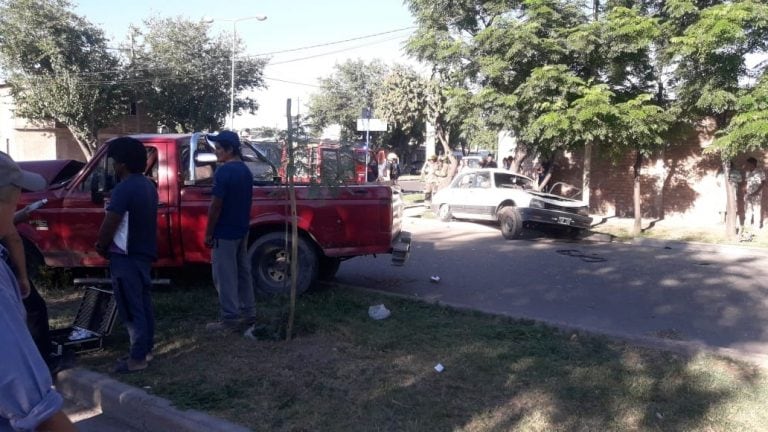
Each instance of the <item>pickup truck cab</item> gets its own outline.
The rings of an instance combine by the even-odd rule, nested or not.
[[[363,255],[392,254],[393,264],[402,266],[410,251],[410,235],[401,231],[403,204],[398,189],[375,185],[311,186],[296,186],[299,265],[297,289],[300,293],[310,287],[317,279],[332,279],[343,260]],[[191,135],[157,134],[133,136],[144,143],[149,155],[145,174],[157,185],[159,197],[158,220],[158,258],[155,267],[179,267],[192,263],[210,263],[210,250],[204,245],[204,234],[216,163],[213,150],[200,132]],[[22,194],[20,206],[45,198],[49,204],[31,214],[30,221],[17,226],[26,244],[28,262],[58,267],[106,267],[107,262],[96,253],[93,246],[104,215],[104,208],[116,178],[111,159],[107,158],[107,146],[103,146],[93,158],[69,179],[51,184],[46,191]],[[266,294],[284,294],[289,289],[290,213],[289,191],[277,174],[277,169],[252,145],[244,149],[246,163],[254,174],[253,199],[250,224],[249,249],[255,289]],[[24,169],[35,170],[35,162],[27,162]],[[49,178],[55,178],[55,173],[48,173]],[[42,162],[38,166],[51,166]]]

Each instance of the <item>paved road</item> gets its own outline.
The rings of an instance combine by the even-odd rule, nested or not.
[[[343,264],[338,274],[338,282],[379,289],[491,312],[561,323],[608,333],[656,337],[702,343],[713,347],[734,349],[746,354],[768,355],[768,254],[746,250],[719,250],[694,247],[669,249],[612,243],[572,243],[542,239],[505,241],[495,226],[463,222],[442,223],[434,220],[406,218],[406,229],[413,233],[414,242],[409,262],[403,267],[391,267],[387,257],[356,258]],[[432,275],[438,275],[442,280],[437,284],[429,282]]]

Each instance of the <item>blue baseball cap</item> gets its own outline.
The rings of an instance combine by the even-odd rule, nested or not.
[[[241,144],[239,137],[235,132],[229,131],[222,131],[215,133],[206,135],[206,139],[211,142],[226,149],[230,149],[236,152],[239,151]]]

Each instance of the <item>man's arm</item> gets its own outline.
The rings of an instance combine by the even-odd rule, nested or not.
[[[105,258],[109,258],[109,248],[114,238],[116,232],[122,220],[123,216],[111,211],[107,211],[103,222],[99,230],[98,238],[95,245],[95,248],[99,255]]]
[[[220,216],[223,200],[219,197],[213,196],[211,203],[208,210],[208,217],[205,234],[205,242],[206,246],[211,247],[213,246],[213,238],[214,230]]]
[[[23,242],[15,227],[5,234],[0,241],[8,251],[9,255],[9,259],[15,271],[19,286],[20,292],[22,298],[27,298],[30,293],[30,287],[26,265],[25,252]]]

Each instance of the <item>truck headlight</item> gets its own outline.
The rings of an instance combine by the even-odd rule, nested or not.
[[[543,201],[536,199],[531,199],[529,206],[531,208],[536,208],[543,209],[545,208],[545,204]]]
[[[588,207],[584,206],[586,207],[580,207],[578,210],[578,214],[584,216],[589,216],[589,211]]]

